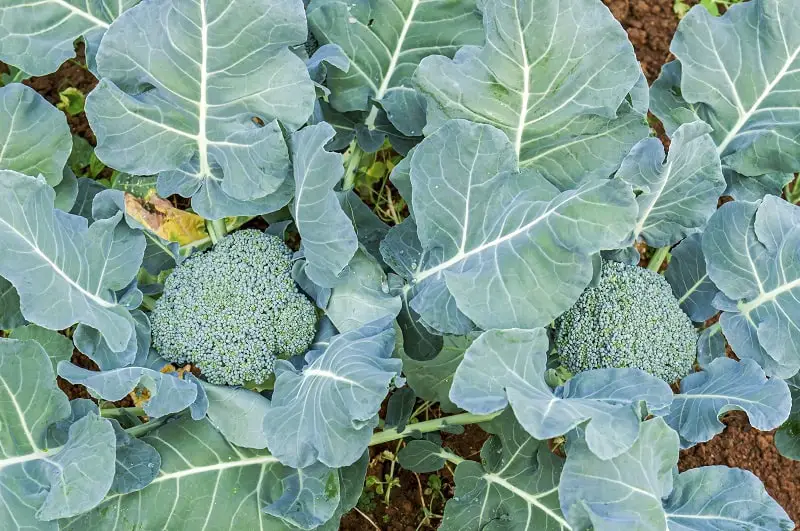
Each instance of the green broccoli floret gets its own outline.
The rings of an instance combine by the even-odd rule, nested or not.
[[[210,250],[190,257],[176,268],[166,281],[163,296],[158,300],[151,315],[153,346],[167,361],[178,364],[190,363],[197,366],[208,381],[216,384],[239,385],[246,382],[263,383],[272,373],[276,357],[288,357],[305,353],[314,338],[317,317],[314,306],[298,289],[291,275],[291,251],[280,238],[254,230],[242,230],[225,237]]]
[[[697,333],[690,319],[680,308],[667,281],[659,274],[644,268],[603,260],[599,285],[586,289],[575,304],[556,321],[556,347],[560,361],[573,373],[599,368],[639,368],[669,383],[673,383],[691,372],[696,356]]]

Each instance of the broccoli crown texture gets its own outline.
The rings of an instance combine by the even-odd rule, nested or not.
[[[175,269],[166,281],[163,296],[158,300],[151,316],[154,348],[168,361],[181,364],[188,363],[195,364],[210,383],[237,385],[247,382],[262,383],[273,373],[275,358],[302,354],[307,350],[315,335],[316,315],[314,306],[298,289],[291,275],[291,251],[280,238],[254,230],[242,230],[225,237],[210,250],[190,257]]]
[[[574,373],[599,368],[639,368],[671,384],[690,373],[696,358],[697,333],[690,319],[680,308],[667,281],[659,274],[644,268],[603,260],[600,281],[596,287],[587,288],[573,307],[562,315],[556,322],[556,346],[561,363]]]

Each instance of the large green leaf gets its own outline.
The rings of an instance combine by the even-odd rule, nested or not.
[[[134,321],[128,309],[118,303],[116,293],[129,285],[138,272],[145,246],[144,236],[126,226],[121,213],[111,218],[97,221],[87,228],[86,219],[53,209],[55,193],[42,178],[29,177],[15,172],[0,170],[0,202],[4,207],[0,212],[0,245],[4,249],[0,259],[0,274],[15,286],[20,296],[22,311],[26,319],[43,327],[58,330],[67,328],[79,322],[98,330],[113,351],[120,352],[127,347],[134,332]]]
[[[751,359],[745,359],[740,362],[724,357],[712,361],[702,371],[691,374],[680,381],[680,394],[676,394],[665,420],[680,436],[683,449],[710,440],[726,427],[718,418],[728,412],[738,410],[746,412],[751,425],[761,431],[769,431],[778,428],[789,416],[792,402],[787,382],[777,378],[767,379],[759,365]]]
[[[414,214],[422,254],[410,253],[407,240],[391,236],[404,228],[392,229],[381,251],[389,264],[410,282],[410,305],[426,325],[443,333],[466,334],[472,329],[471,321],[483,328],[532,328],[545,326],[572,305],[593,278],[592,254],[619,246],[632,232],[638,208],[631,188],[620,180],[590,179],[574,190],[561,193],[538,172],[529,168],[517,173],[513,145],[503,132],[491,126],[452,119],[414,149],[411,165]]]
[[[367,462],[366,455],[351,467],[335,470],[319,466],[298,471],[284,466],[266,452],[232,446],[208,421],[193,422],[187,418],[164,426],[143,439],[158,450],[162,460],[161,472],[146,489],[128,494],[109,495],[95,510],[59,523],[64,531],[148,529],[161,529],[193,531],[197,529],[257,529],[270,530],[311,529],[330,522],[321,529],[337,529],[339,517],[355,505],[359,490],[353,495],[353,486],[362,486]]]
[[[302,239],[303,252],[306,259],[305,273],[315,284],[328,288],[337,284],[345,269],[359,247],[356,232],[341,206],[334,189],[344,175],[343,158],[341,154],[325,150],[325,145],[336,135],[334,130],[327,122],[307,127],[292,136],[292,157],[295,188],[293,215],[297,229]]]
[[[641,111],[633,109],[643,106],[636,96],[629,105],[626,99],[642,79],[641,69],[625,32],[600,0],[487,0],[482,3],[486,40],[485,48],[463,47],[454,58],[432,56],[423,60],[416,74],[417,86],[427,99],[428,134],[449,118],[461,118],[495,125],[508,136],[521,165],[536,168],[561,189],[570,188],[587,177],[606,177],[616,170],[623,157],[637,141],[647,136],[648,129]]]
[[[485,414],[501,411],[509,405],[525,430],[540,441],[564,435],[579,425],[583,428],[588,449],[603,459],[609,459],[627,451],[636,442],[644,404],[650,413],[663,414],[669,407],[673,397],[670,387],[663,381],[638,369],[626,368],[607,368],[581,372],[554,390],[548,385],[545,376],[549,344],[546,329],[539,328],[531,330],[488,330],[471,344],[455,374],[449,397],[458,406],[472,413]]]
[[[570,445],[559,488],[561,507],[574,530],[615,531],[622,529],[633,531],[716,531],[722,529],[789,530],[794,527],[784,510],[768,495],[758,478],[744,470],[719,466],[703,467],[677,474],[678,450],[678,435],[667,426],[663,419],[657,418],[641,424],[638,442],[627,452],[611,460],[602,460],[593,454],[579,438]]]
[[[518,424],[510,412],[506,412],[486,427],[493,435],[484,445],[481,451],[483,465],[472,461],[463,461],[457,466],[455,474],[456,489],[454,497],[447,502],[441,527],[442,531],[477,531],[494,528],[521,531],[554,531],[571,529],[559,508],[558,486],[563,460],[551,453],[546,442],[534,439]]]
[[[725,188],[725,183],[715,145],[709,134],[712,128],[700,121],[680,126],[672,137],[669,153],[666,159],[662,142],[656,138],[648,138],[639,142],[625,158],[615,177],[629,183],[637,194],[639,209],[638,220],[633,232],[635,238],[642,237],[651,247],[661,247],[673,245],[689,234],[702,228],[716,209],[718,200]]]
[[[271,407],[266,413],[264,426],[269,450],[285,464],[301,468],[320,462],[328,466],[350,466],[362,455],[379,420],[378,413],[393,381],[399,376],[402,362],[391,357],[395,339],[392,317],[385,317],[354,330],[334,336],[323,350],[312,350],[305,357],[306,366],[299,370],[288,361],[280,360],[276,363],[275,372],[276,378]]]
[[[714,300],[715,305],[723,311],[720,321],[725,336],[739,358],[752,358],[763,367],[768,376],[791,377],[800,369],[800,263],[797,256],[800,245],[800,208],[774,196],[766,196],[761,203],[730,202],[724,205],[712,217],[703,236],[702,246],[709,276],[725,297],[717,296]]]
[[[475,0],[378,0],[353,2],[349,0],[312,0],[308,12],[309,25],[320,43],[333,43],[339,45],[350,59],[350,68],[345,72],[335,69],[329,70],[327,85],[331,89],[330,103],[338,112],[371,111],[361,118],[368,129],[375,127],[378,113],[373,101],[379,103],[395,127],[406,136],[420,136],[425,123],[424,102],[412,85],[412,76],[423,57],[436,54],[452,57],[460,46],[483,44],[480,17]]]
[[[356,329],[372,321],[387,316],[396,318],[401,309],[401,301],[399,296],[393,296],[389,294],[386,276],[377,260],[364,250],[359,248],[347,268],[342,282],[333,288],[326,310],[326,314],[341,333]]]
[[[63,114],[32,89],[24,85],[14,83],[0,89],[0,170],[11,170],[35,177],[42,174],[51,186],[55,186],[62,181],[64,168],[72,148],[72,141],[67,123]]]
[[[44,75],[56,71],[65,60],[75,56],[73,42],[81,36],[86,44],[86,58],[90,70],[95,71],[95,55],[101,39],[112,22],[125,10],[136,4],[140,0],[0,0],[0,60],[20,68],[31,75]]]
[[[724,166],[744,176],[759,176],[773,172],[795,172],[800,170],[799,141],[800,127],[800,4],[785,0],[754,0],[733,6],[721,17],[713,17],[701,6],[694,7],[680,24],[670,48],[679,62],[662,72],[663,81],[656,83],[653,94],[655,114],[672,126],[691,118],[692,113],[713,126],[713,136]]]
[[[11,521],[19,529],[55,530],[57,526],[51,520],[75,515],[95,507],[110,489],[114,477],[116,444],[114,430],[110,422],[93,414],[88,415],[72,426],[60,448],[47,448],[47,432],[49,425],[69,417],[71,411],[67,397],[57,387],[51,361],[43,348],[33,340],[0,339],[0,448],[0,520],[7,528]]]
[[[112,167],[138,176],[159,173],[158,189],[162,197],[176,193],[193,198],[194,209],[206,218],[217,219],[228,215],[265,213],[284,207],[291,195],[289,156],[282,129],[292,131],[303,125],[312,113],[315,91],[303,61],[287,48],[304,42],[308,34],[301,0],[166,0],[157,2],[145,2],[123,14],[109,29],[97,55],[101,82],[87,99],[86,112],[98,140],[97,156]]]

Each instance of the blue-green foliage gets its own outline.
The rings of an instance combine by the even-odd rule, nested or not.
[[[671,384],[691,372],[696,354],[697,334],[689,318],[680,308],[667,281],[660,275],[645,268],[603,260],[599,284],[586,290],[573,307],[559,318],[556,329],[556,345],[561,362],[574,373],[600,368],[622,367],[639,368]]]
[[[207,381],[217,384],[238,385],[247,382],[262,383],[272,374],[275,358],[304,354],[313,339],[317,315],[313,305],[298,289],[291,276],[291,251],[280,238],[254,230],[243,230],[224,238],[211,250],[191,257],[176,268],[166,281],[164,295],[157,303],[151,316],[154,348],[166,359],[177,364],[191,363],[199,367]]]

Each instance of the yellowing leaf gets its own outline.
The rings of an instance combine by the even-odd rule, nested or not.
[[[128,193],[125,194],[125,200],[126,212],[154,233],[166,240],[185,245],[207,237],[203,218],[195,214],[176,208],[168,201],[158,196],[152,189],[143,200]]]

